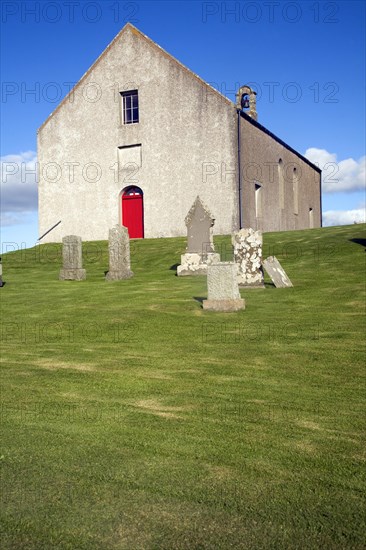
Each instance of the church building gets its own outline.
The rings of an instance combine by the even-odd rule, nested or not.
[[[247,86],[239,88],[235,104],[205,82],[132,25],[128,23],[114,39],[38,130],[39,194],[39,235],[45,235],[40,242],[60,242],[65,235],[79,235],[84,240],[104,240],[108,238],[108,230],[118,223],[127,226],[131,238],[155,238],[187,235],[184,219],[198,194],[215,217],[214,233],[229,234],[243,227],[272,231],[303,229],[321,226],[321,170],[260,124],[257,119],[256,93]]]

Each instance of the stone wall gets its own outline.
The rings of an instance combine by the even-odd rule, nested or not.
[[[256,123],[245,117],[241,117],[240,122],[241,162],[242,208],[242,226],[261,230],[265,232],[274,231],[304,229],[321,226],[320,173],[299,156],[284,145],[259,128]],[[296,187],[297,186],[297,207],[295,209]],[[281,179],[281,169],[283,175]]]
[[[60,241],[64,234],[78,234],[85,240],[107,239],[109,227],[123,223],[121,209],[121,191],[130,185],[138,185],[144,192],[144,219],[145,237],[168,237],[186,235],[184,218],[198,193],[212,212],[220,205],[220,214],[216,219],[215,232],[219,234],[229,234],[238,226],[237,158],[236,106],[197,77],[132,26],[128,24],[77,85],[72,95],[66,98],[38,131],[39,186],[39,233],[43,233],[61,219],[62,223],[41,242]],[[121,97],[119,92],[137,88],[139,96],[139,124],[121,125]],[[142,145],[138,149],[141,167],[132,172],[133,165],[126,166],[125,150],[119,148],[129,145]],[[50,182],[58,175],[50,169],[45,172],[48,163],[57,163],[62,171],[59,181]],[[96,163],[100,168],[100,179],[93,183],[85,180],[82,171],[91,179],[98,174],[90,163]],[[70,181],[69,171],[74,170],[74,181]],[[222,173],[222,166],[234,173]],[[211,174],[206,177],[203,173],[205,169]]]
[[[239,229],[238,117],[235,104],[213,89],[134,27],[127,24],[70,93],[39,129],[38,138],[39,182],[39,232],[40,236],[61,219],[61,224],[43,238],[42,242],[60,242],[64,234],[78,234],[85,240],[107,239],[109,227],[122,223],[121,193],[129,186],[136,185],[142,189],[144,202],[144,237],[169,237],[186,235],[184,217],[198,194],[212,212],[216,212],[215,234],[229,234]],[[311,207],[314,228],[320,225],[319,173],[277,141],[242,117],[240,123],[242,191],[242,226],[266,231],[309,228]],[[295,161],[298,171],[298,214],[294,213],[294,187],[292,181],[285,183],[283,208],[280,204],[278,176],[276,166],[281,157],[286,170]],[[139,99],[139,124],[122,125],[120,92],[138,89]],[[256,215],[255,184],[261,186],[262,206],[260,215]],[[259,174],[248,180],[246,168],[252,163],[259,166]]]

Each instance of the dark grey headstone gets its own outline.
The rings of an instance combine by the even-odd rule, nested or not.
[[[187,253],[197,253],[203,255],[214,252],[212,229],[215,220],[207,208],[202,202],[198,195],[186,217],[185,222],[187,229]]]
[[[61,280],[82,280],[86,278],[86,271],[82,267],[82,239],[78,236],[70,235],[65,237],[62,239],[63,247],[63,267],[60,271],[59,278]]]
[[[207,275],[207,265],[220,262],[220,255],[214,252],[213,237],[213,231],[214,219],[208,209],[202,202],[198,195],[185,219],[185,223],[187,227],[187,244],[186,253],[181,256],[181,265],[177,266],[177,276]]]
[[[130,250],[128,230],[123,226],[117,225],[109,230],[109,271],[106,276],[106,280],[109,281],[119,280],[131,278],[134,275],[130,268]]]

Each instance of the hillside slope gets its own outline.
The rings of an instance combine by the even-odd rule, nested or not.
[[[277,290],[266,278],[266,289],[240,291],[246,302],[246,310],[228,314],[203,311],[200,300],[207,295],[205,277],[177,278],[174,272],[186,245],[184,238],[131,241],[133,279],[111,283],[103,281],[108,267],[107,242],[83,243],[86,282],[60,281],[61,245],[47,245],[3,255],[5,285],[0,291],[1,306],[2,422],[1,483],[2,547],[8,549],[153,549],[300,548],[340,548],[364,548],[365,443],[365,225],[350,226],[264,235],[264,256],[277,255],[295,287]],[[226,261],[231,258],[230,237],[215,237],[216,249]]]

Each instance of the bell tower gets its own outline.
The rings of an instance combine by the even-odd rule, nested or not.
[[[249,116],[255,120],[257,120],[256,101],[256,92],[246,85],[240,87],[236,95],[236,105],[238,110],[246,112]]]

